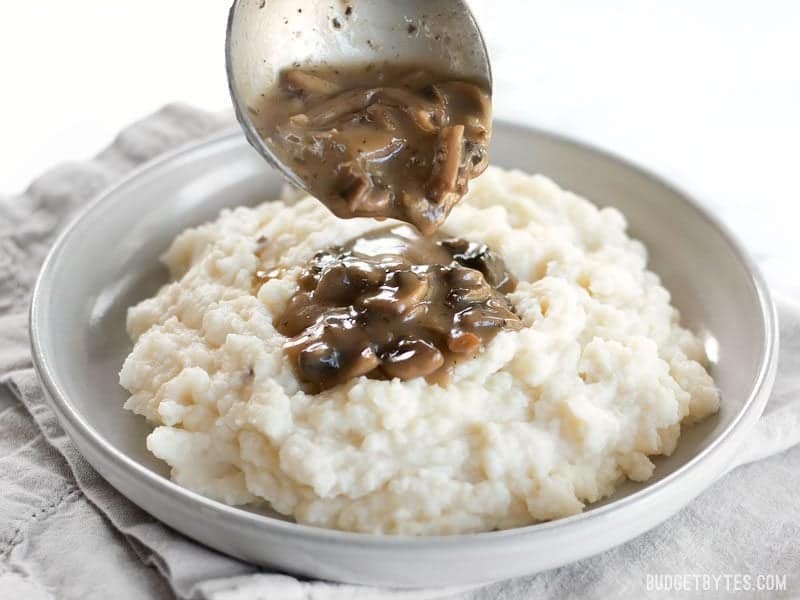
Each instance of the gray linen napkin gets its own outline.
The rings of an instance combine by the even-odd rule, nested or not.
[[[164,526],[127,501],[94,472],[70,442],[46,404],[31,365],[27,335],[27,303],[37,269],[55,235],[85,202],[134,166],[178,144],[213,130],[229,121],[182,105],[171,105],[121,132],[112,145],[92,161],[61,166],[41,176],[19,197],[0,197],[0,598],[152,598],[176,596],[195,599],[234,600],[245,598],[316,600],[391,598],[399,600],[460,597],[475,600],[494,598],[639,598],[664,595],[652,589],[657,575],[786,576],[786,598],[800,591],[800,447],[792,448],[800,439],[800,306],[785,298],[780,302],[782,350],[777,381],[765,414],[743,446],[737,465],[758,461],[731,471],[683,511],[654,530],[622,546],[573,565],[523,578],[470,589],[396,591],[311,581],[257,569],[199,545]],[[700,580],[697,593],[712,598],[733,586]]]

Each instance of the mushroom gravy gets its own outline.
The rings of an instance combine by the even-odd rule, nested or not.
[[[508,273],[502,260],[484,245],[441,236],[421,237],[411,227],[400,225],[376,230],[338,247],[318,252],[299,277],[299,289],[274,324],[279,333],[291,338],[284,349],[299,378],[318,391],[361,375],[377,378],[445,377],[452,366],[460,359],[477,355],[483,345],[503,329],[518,330],[522,325],[504,294],[515,289],[516,279]]]
[[[481,82],[461,81],[420,66],[389,63],[338,67],[300,68],[284,70],[275,86],[264,94],[260,105],[251,108],[251,116],[259,134],[334,214],[342,218],[362,216],[379,218],[392,217],[412,224],[425,234],[434,232],[467,190],[468,181],[484,171],[488,162],[487,148],[491,131],[491,101],[487,86]]]

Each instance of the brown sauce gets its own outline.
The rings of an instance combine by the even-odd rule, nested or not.
[[[484,345],[502,329],[519,329],[522,325],[504,294],[514,289],[516,281],[506,270],[502,260],[484,245],[441,236],[421,237],[410,227],[401,225],[377,230],[341,246],[317,253],[299,278],[299,289],[275,324],[280,333],[290,338],[285,347],[286,353],[301,380],[314,390],[321,390],[361,375],[382,379],[425,377],[436,379],[446,375],[458,360],[476,355]]]
[[[479,82],[461,81],[419,66],[391,64],[370,65],[283,70],[276,86],[264,94],[262,105],[251,108],[251,115],[259,133],[283,161],[287,163],[332,212],[342,218],[357,217],[396,218],[412,224],[425,234],[434,232],[467,190],[468,181],[483,172],[487,165],[487,151],[491,130],[491,100],[486,85]]]

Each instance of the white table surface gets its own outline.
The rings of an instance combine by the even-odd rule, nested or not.
[[[644,0],[474,0],[472,4],[485,32],[493,60],[496,115],[556,130],[607,148],[668,177],[710,205],[747,244],[775,287],[800,298],[800,281],[793,263],[800,255],[796,232],[800,201],[800,1],[674,0],[670,3]],[[0,193],[17,193],[38,173],[59,161],[87,158],[107,143],[121,126],[171,101],[184,101],[213,111],[229,107],[222,50],[228,1],[164,0],[30,0],[0,3],[0,76],[3,83],[0,116]]]

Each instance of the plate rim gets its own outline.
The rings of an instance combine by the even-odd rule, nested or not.
[[[513,120],[496,119],[493,127],[521,130],[555,142],[574,146],[617,163],[666,188],[685,203],[710,226],[718,231],[727,245],[747,271],[750,282],[756,291],[765,334],[757,376],[741,408],[727,427],[707,446],[678,468],[661,479],[617,500],[591,510],[554,520],[503,530],[474,533],[428,536],[384,535],[336,530],[287,521],[222,503],[185,488],[150,469],[116,448],[77,411],[60,385],[53,364],[43,351],[43,328],[44,306],[53,265],[79,223],[100,206],[143,176],[207,146],[246,140],[240,128],[234,125],[179,146],[139,165],[118,181],[94,196],[57,236],[39,270],[30,301],[28,325],[33,365],[50,404],[71,437],[75,434],[106,456],[116,468],[136,478],[137,482],[191,504],[200,511],[213,513],[223,518],[280,533],[303,537],[308,541],[356,546],[366,549],[385,548],[415,550],[452,550],[466,545],[504,543],[510,539],[557,532],[579,523],[599,520],[623,508],[640,505],[669,491],[675,483],[694,471],[731,438],[755,412],[759,417],[767,401],[777,369],[779,342],[777,309],[762,273],[738,239],[724,223],[699,203],[692,195],[649,169],[615,153],[578,139]],[[694,499],[695,494],[681,505]]]

